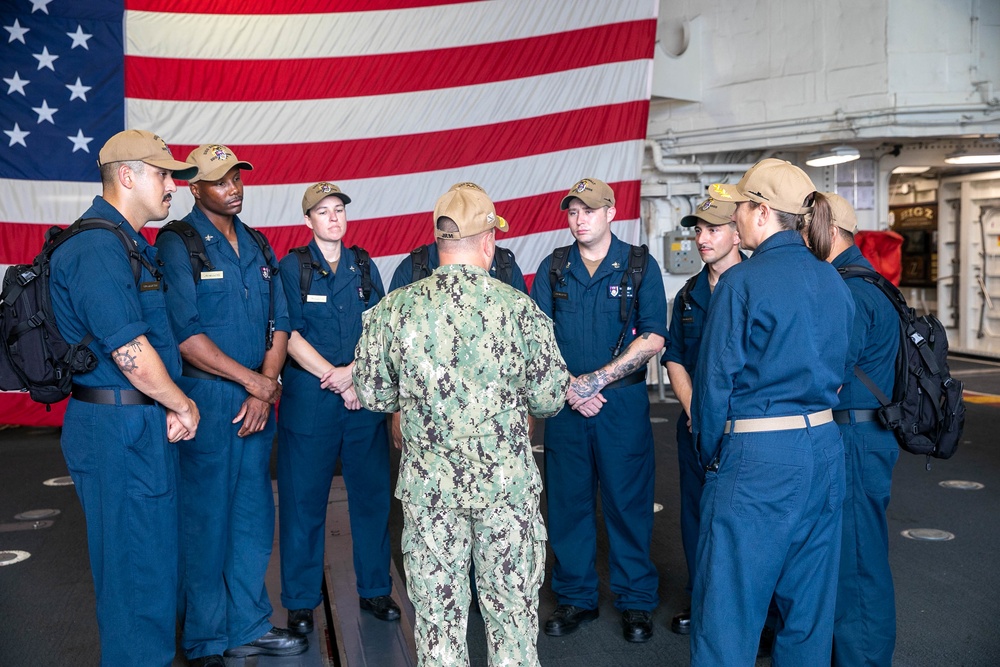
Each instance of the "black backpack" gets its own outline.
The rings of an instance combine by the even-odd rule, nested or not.
[[[296,253],[300,269],[299,276],[299,284],[301,300],[305,303],[311,288],[314,269],[324,276],[329,273],[327,269],[313,260],[308,246],[301,246],[290,249],[290,253]],[[349,247],[355,256],[355,261],[361,271],[361,285],[358,297],[367,305],[374,289],[380,298],[385,295],[380,290],[376,288],[371,278],[371,261],[369,253],[362,247],[356,245]]]
[[[52,309],[49,288],[51,254],[64,242],[80,233],[94,229],[113,231],[122,243],[129,258],[135,282],[139,283],[144,265],[158,282],[161,274],[139,251],[131,236],[117,225],[107,220],[92,218],[78,220],[65,229],[53,225],[46,233],[43,248],[31,264],[11,265],[5,272],[0,300],[0,335],[4,343],[0,359],[0,389],[28,391],[32,400],[49,405],[65,399],[71,393],[73,375],[92,371],[97,365],[98,358],[87,346],[94,338],[89,332],[80,342],[69,344],[58,331]]]
[[[511,250],[495,245],[496,278],[511,286],[513,279],[514,255]],[[412,282],[428,277],[431,273],[429,266],[429,251],[427,245],[422,245],[412,250],[410,254]]]
[[[883,405],[877,412],[880,422],[894,433],[904,451],[927,456],[928,469],[931,457],[948,460],[955,452],[963,432],[966,408],[963,399],[963,383],[951,377],[947,361],[948,343],[944,327],[936,317],[930,314],[918,317],[908,305],[899,290],[881,275],[859,264],[838,269],[844,278],[860,278],[876,286],[887,296],[899,315],[900,327],[900,344],[896,359],[893,395],[891,401],[859,367],[855,366],[854,373]]]
[[[204,243],[200,235],[194,227],[184,220],[173,220],[162,227],[157,234],[157,240],[163,232],[176,233],[182,240],[189,255],[194,283],[200,282],[201,272],[205,269],[211,271],[215,268],[206,253]],[[272,274],[277,275],[278,267],[274,260],[274,256],[265,236],[259,231],[244,224],[244,228],[259,247]],[[265,334],[266,349],[271,350],[275,328],[275,292],[272,288],[270,295],[268,322]]]
[[[638,304],[639,290],[644,272],[648,263],[649,252],[647,246],[645,244],[638,246],[630,246],[628,266],[622,277],[619,287],[621,295],[620,306],[620,317],[623,323],[623,327],[612,351],[612,358],[616,358],[620,354],[628,328],[630,319]],[[564,273],[571,246],[556,247],[553,252],[549,270],[550,284],[554,299],[556,285],[564,282]],[[630,279],[633,287],[633,298],[629,300],[625,298]]]

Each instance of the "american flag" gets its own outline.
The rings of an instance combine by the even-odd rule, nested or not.
[[[613,229],[623,241],[638,242],[640,180],[658,0],[500,0],[477,2],[426,0],[3,0],[0,11],[0,265],[30,261],[40,248],[45,228],[74,221],[100,191],[96,155],[108,137],[125,128],[150,129],[166,139],[179,160],[200,143],[222,143],[256,168],[247,175],[243,220],[265,232],[279,256],[310,238],[301,218],[300,200],[307,185],[323,180],[337,183],[352,198],[346,242],[367,247],[386,279],[411,248],[433,240],[430,216],[436,198],[455,182],[474,181],[485,188],[512,229],[497,240],[513,250],[528,279],[551,249],[571,241],[558,201],[575,181],[586,176],[605,180],[616,190],[618,214]],[[0,395],[0,423],[55,423],[61,410],[47,415],[18,393]],[[194,203],[184,185],[174,197],[172,217],[182,217]],[[145,229],[151,239],[160,222]]]

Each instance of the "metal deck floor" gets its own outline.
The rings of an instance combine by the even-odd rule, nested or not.
[[[1000,664],[1000,455],[1000,363],[954,359],[952,373],[967,384],[968,416],[964,441],[952,461],[933,461],[931,471],[924,470],[924,458],[902,453],[894,475],[893,497],[889,510],[890,546],[898,609],[898,639],[894,665],[905,667]],[[26,561],[0,568],[0,665],[97,665],[99,652],[82,512],[72,486],[45,486],[42,481],[67,475],[55,429],[10,428],[0,432],[0,552],[18,550],[32,554]],[[654,388],[652,415],[657,454],[656,501],[664,506],[655,519],[652,553],[660,574],[661,606],[654,617],[655,635],[649,643],[635,646],[624,641],[607,584],[607,544],[602,534],[598,547],[598,565],[602,578],[600,619],[567,638],[539,637],[539,654],[544,667],[630,667],[687,665],[689,658],[687,638],[669,632],[669,618],[686,604],[683,592],[686,574],[679,538],[676,449],[673,433],[679,408],[674,401],[657,402]],[[333,651],[323,650],[324,622],[310,637],[310,652],[298,657],[229,660],[230,667],[329,666],[344,658],[349,666],[388,667],[412,664],[412,640],[405,612],[403,625],[386,624],[359,613],[354,588],[345,499],[335,483],[328,526],[328,584],[332,592],[335,623],[342,628]],[[394,553],[394,584],[396,597],[405,604],[399,543],[402,513],[394,500],[390,522]],[[481,619],[471,616],[469,638],[472,666],[486,665],[485,641]],[[912,528],[931,528],[953,532],[955,539],[942,542],[919,542],[904,538],[901,532]],[[18,513],[48,508],[61,510],[47,528],[14,519]],[[284,625],[285,613],[278,600],[277,553],[267,579],[278,625]],[[540,611],[542,622],[555,607],[555,599],[547,585],[541,590]],[[981,490],[959,490],[940,486],[949,479],[983,483]]]

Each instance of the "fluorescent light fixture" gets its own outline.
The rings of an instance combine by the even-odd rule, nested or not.
[[[945,157],[944,161],[949,164],[956,165],[981,165],[996,164],[1000,163],[1000,145],[992,148],[959,149]]]
[[[848,162],[859,159],[860,155],[858,150],[849,146],[838,146],[827,150],[818,151],[809,155],[805,161],[808,166],[815,167],[822,167],[831,166]]]
[[[928,166],[897,166],[892,171],[893,174],[919,174],[927,172],[931,168]]]

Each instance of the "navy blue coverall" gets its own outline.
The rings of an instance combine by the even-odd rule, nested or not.
[[[408,253],[402,260],[394,272],[389,292],[414,282],[411,258]],[[517,289],[527,294],[528,290],[521,270],[515,260],[512,267],[512,286]],[[428,269],[433,272],[440,264],[439,252],[436,243],[430,243],[428,247]],[[490,269],[490,276],[496,278],[497,265],[495,257]]]
[[[772,656],[775,665],[818,665],[830,662],[840,549],[844,474],[843,446],[838,426],[831,421],[785,430],[725,433],[734,420],[810,415],[834,408],[839,401],[837,391],[843,381],[854,312],[853,299],[834,267],[813,257],[797,231],[780,231],[765,239],[748,260],[730,268],[721,276],[712,298],[694,381],[692,408],[694,438],[707,472],[701,500],[701,522],[692,599],[692,665],[753,665],[772,594],[781,617]]]
[[[178,538],[176,472],[178,451],[167,440],[165,410],[159,405],[96,404],[69,398],[61,439],[63,454],[85,513],[91,568],[95,586],[102,666],[170,665],[174,657],[177,598]],[[181,362],[175,339],[169,327],[162,282],[157,283],[144,266],[138,287],[125,249],[115,232],[91,229],[65,242],[52,256],[50,286],[53,312],[66,341],[78,342],[89,333],[95,338],[88,346],[98,358],[96,369],[73,377],[76,385],[115,390],[135,390],[111,357],[111,353],[144,334],[175,381],[180,376]],[[102,218],[119,224],[132,238],[140,252],[153,264],[157,253],[111,204],[97,196],[83,218]]]
[[[210,379],[182,376],[178,384],[198,405],[202,420],[195,439],[180,443],[181,557],[184,609],[183,648],[189,658],[222,653],[227,649],[251,642],[269,631],[272,610],[264,582],[273,543],[274,505],[269,466],[276,424],[273,410],[263,431],[239,438],[240,423],[231,423],[249,394],[241,385],[217,377]],[[234,220],[240,256],[197,206],[184,218],[201,236],[215,271],[204,271],[196,284],[187,252],[179,234],[161,234],[156,242],[169,288],[166,294],[170,320],[178,342],[197,334],[206,334],[224,353],[248,369],[259,370],[265,356],[265,338],[271,293],[275,295],[275,329],[289,331],[286,303],[279,276],[271,272],[260,249],[238,218]]]
[[[887,396],[892,396],[895,360],[899,344],[899,320],[897,312],[879,288],[860,278],[853,278],[846,281],[856,307],[847,369],[835,411],[844,443],[846,468],[846,492],[843,516],[843,532],[834,634],[834,666],[891,666],[896,634],[894,591],[888,557],[888,531],[886,513],[890,498],[892,470],[900,453],[895,436],[867,413],[861,413],[868,421],[859,421],[856,411],[877,409],[881,404],[852,371],[856,363]],[[858,265],[873,269],[857,247],[849,247],[831,262],[835,268]]]
[[[281,544],[282,604],[288,609],[314,609],[321,601],[326,518],[329,492],[337,458],[341,460],[343,478],[347,488],[358,596],[366,599],[391,593],[388,521],[391,498],[388,437],[384,415],[365,410],[347,411],[341,395],[320,387],[320,380],[288,357],[283,373],[283,388],[278,425],[278,450],[279,528]],[[378,302],[384,289],[376,265],[370,262],[372,289],[367,301],[361,300],[362,275],[354,253],[344,246],[335,276],[331,274],[315,240],[308,245],[313,263],[328,270],[312,269],[312,283],[304,304],[300,292],[300,266],[298,253],[291,253],[281,261],[280,267],[292,331],[296,331],[335,367],[351,364],[361,331],[361,313]]]
[[[607,402],[596,416],[587,419],[574,410],[565,409],[545,423],[545,484],[548,503],[547,528],[556,559],[551,582],[559,603],[589,609],[598,607],[598,579],[596,569],[596,500],[599,487],[609,542],[610,585],[619,610],[631,609],[653,611],[658,604],[658,576],[649,554],[653,521],[654,451],[647,390],[644,379],[628,384],[629,377],[601,390]],[[623,328],[620,312],[621,298],[631,298],[631,287],[623,293],[619,285],[628,266],[629,245],[613,236],[609,252],[591,278],[575,242],[571,248],[561,282],[552,290],[549,273],[552,255],[541,261],[533,283],[532,297],[543,311],[553,318],[556,339],[570,372],[576,377],[596,370],[612,362],[612,351]],[[659,266],[653,257],[649,257],[639,292],[638,304],[629,321],[622,350],[644,333],[666,336],[666,300]]]
[[[698,275],[696,282],[686,301],[682,297],[683,288],[679,290],[673,304],[666,350],[661,359],[663,366],[669,361],[682,365],[693,380],[698,358],[704,325],[712,295],[709,285],[708,275],[709,267],[705,266]],[[702,487],[704,480],[704,466],[700,463],[688,423],[689,415],[682,411],[677,423],[676,433],[679,470],[681,539],[689,575],[686,591],[691,593],[699,528],[699,510]]]

